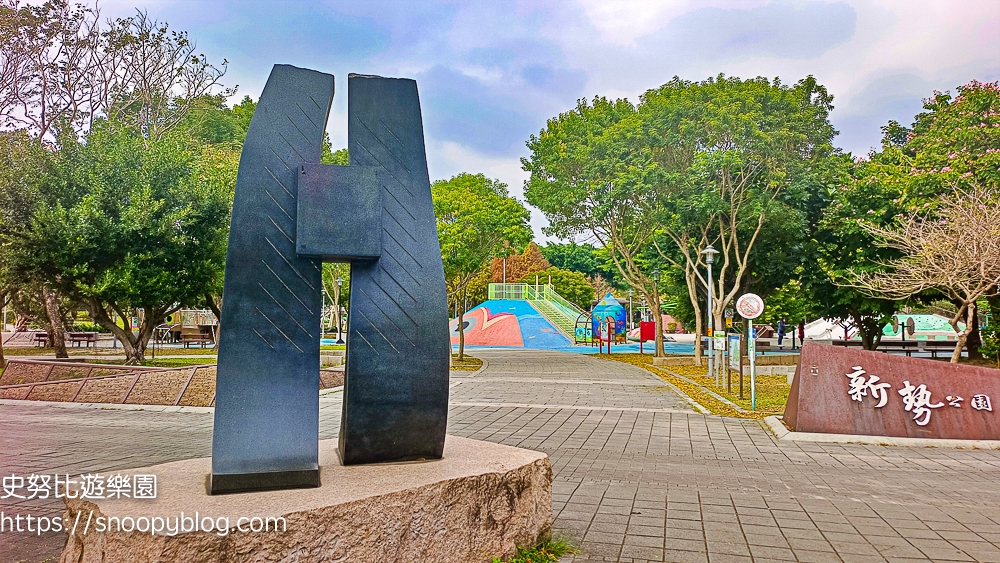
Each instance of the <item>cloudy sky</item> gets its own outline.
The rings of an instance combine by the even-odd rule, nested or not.
[[[577,98],[598,96],[638,98],[640,94],[677,76],[696,81],[721,73],[744,78],[764,76],[792,83],[811,73],[835,95],[833,121],[840,133],[835,142],[846,151],[865,153],[880,140],[879,126],[893,118],[907,125],[933,90],[950,90],[973,79],[988,81],[1000,79],[1000,2],[992,0],[806,1],[708,0],[493,0],[489,1],[405,0],[104,0],[100,3],[103,16],[128,16],[137,7],[178,30],[187,30],[209,59],[230,61],[225,83],[257,99],[273,63],[289,63],[335,74],[338,88],[328,126],[335,147],[346,146],[346,79],[349,72],[416,78],[421,96],[431,179],[447,178],[460,172],[482,172],[505,182],[520,196],[525,176],[518,159],[526,154],[525,140],[544,126],[545,120],[573,107]],[[533,209],[532,222],[538,233],[545,220]]]

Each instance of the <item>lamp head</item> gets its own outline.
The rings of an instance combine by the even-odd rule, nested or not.
[[[342,287],[344,280],[341,278],[339,277],[335,280],[338,286],[338,287]]]
[[[706,263],[711,265],[714,261],[714,255],[719,253],[712,245],[708,245],[705,249],[702,250],[702,254],[706,254]]]

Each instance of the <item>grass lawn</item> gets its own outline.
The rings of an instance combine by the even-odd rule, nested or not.
[[[783,413],[790,389],[785,376],[756,376],[757,400],[757,411],[749,411],[751,407],[749,374],[745,367],[744,376],[744,395],[742,400],[739,395],[739,379],[738,372],[732,373],[732,392],[728,392],[724,380],[720,387],[715,387],[715,378],[707,376],[707,366],[672,366],[661,368],[652,366],[652,356],[635,354],[594,355],[598,358],[624,362],[644,368],[676,386],[714,414],[746,418],[758,418]],[[706,392],[703,386],[750,412],[740,412]],[[678,376],[680,375],[699,384],[694,385]]]

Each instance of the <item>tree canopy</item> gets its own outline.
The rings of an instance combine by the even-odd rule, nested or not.
[[[532,233],[529,223],[530,214],[522,204],[508,194],[506,185],[483,175],[463,173],[448,180],[440,180],[433,183],[431,189],[449,298],[458,308],[460,322],[465,310],[465,299],[470,283],[486,269],[492,259],[506,245],[522,247],[531,241]],[[460,359],[464,353],[464,332],[460,330]]]

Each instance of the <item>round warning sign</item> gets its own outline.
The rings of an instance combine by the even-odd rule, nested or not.
[[[764,301],[757,295],[750,292],[739,297],[736,303],[736,309],[743,318],[750,319],[754,319],[761,315],[764,309]]]

